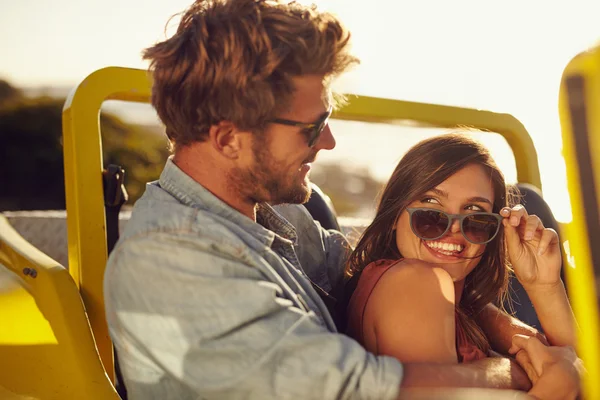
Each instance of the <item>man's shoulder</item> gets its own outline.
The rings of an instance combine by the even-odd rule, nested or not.
[[[185,233],[189,231],[200,231],[208,233],[218,230],[220,225],[225,230],[223,224],[218,223],[218,218],[208,210],[197,207],[192,207],[181,202],[166,191],[157,186],[149,185],[145,193],[135,204],[132,210],[131,216],[121,236],[124,238],[129,238],[136,235],[155,232],[174,232]],[[208,229],[202,229],[205,225]]]
[[[179,243],[191,242],[199,250],[214,247],[214,243],[218,243],[225,247],[238,246],[242,241],[238,232],[233,232],[231,228],[225,224],[222,218],[206,209],[190,206],[182,203],[165,191],[157,187],[149,186],[144,195],[138,200],[133,208],[131,215],[122,233],[117,247],[130,247],[142,242],[146,243],[154,241],[175,240]],[[150,248],[147,253],[151,253]]]

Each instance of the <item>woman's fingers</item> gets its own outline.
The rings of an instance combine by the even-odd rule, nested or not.
[[[543,223],[539,217],[535,215],[529,215],[522,205],[518,205],[512,208],[505,207],[499,213],[504,217],[503,224],[507,238],[508,244],[514,246],[519,244],[522,240],[529,241],[534,239],[538,231],[542,232],[545,230]],[[546,245],[543,249],[547,248],[547,243]]]
[[[537,255],[541,255],[545,254],[549,247],[554,245],[558,243],[558,235],[556,231],[550,228],[545,228],[542,233],[540,241],[538,244]]]
[[[536,383],[539,377],[539,376],[534,367],[528,354],[525,350],[519,350],[515,356],[515,359],[522,368],[526,373],[532,384]]]
[[[544,228],[544,225],[538,216],[534,215],[530,215],[524,219],[525,223],[523,233],[523,239],[527,241],[532,240],[535,236],[536,231],[540,230],[541,232]]]
[[[526,352],[538,376],[542,375],[542,365],[549,357],[548,348],[537,339],[538,338],[517,334],[512,337],[512,345],[508,352],[511,354],[515,354],[522,350]]]
[[[521,240],[518,233],[516,228],[511,225],[509,218],[506,218],[507,215],[510,215],[510,209],[506,208],[501,211],[501,215],[505,216],[502,222],[504,229],[507,245],[509,250],[509,254],[513,254],[511,252],[518,249],[520,245]]]
[[[511,208],[506,207],[501,210],[501,215],[508,219],[508,224],[511,226],[516,227],[520,225],[521,219],[528,216],[527,212],[524,206],[520,204],[518,204]]]

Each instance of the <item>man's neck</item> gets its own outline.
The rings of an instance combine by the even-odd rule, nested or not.
[[[244,198],[237,193],[233,193],[230,189],[226,170],[219,167],[217,162],[200,149],[198,145],[191,145],[177,150],[172,160],[181,170],[226,204],[256,222],[256,203],[248,199]]]

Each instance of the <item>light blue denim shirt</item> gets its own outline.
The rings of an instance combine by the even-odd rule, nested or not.
[[[145,194],[136,204],[125,231],[108,261],[104,282],[107,319],[130,399],[320,399],[393,399],[398,396],[402,373],[401,364],[394,358],[374,355],[365,351],[355,340],[337,332],[331,317],[307,276],[327,291],[341,282],[343,265],[347,252],[347,243],[340,233],[322,229],[302,206],[286,205],[273,208],[265,204],[258,207],[257,223],[228,206],[188,176],[169,160],[159,180],[148,185]]]

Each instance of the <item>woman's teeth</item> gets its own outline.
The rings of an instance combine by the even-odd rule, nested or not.
[[[433,241],[429,241],[425,243],[429,247],[443,254],[450,255],[454,255],[455,253],[459,253],[463,251],[465,246],[460,244],[449,243]]]

